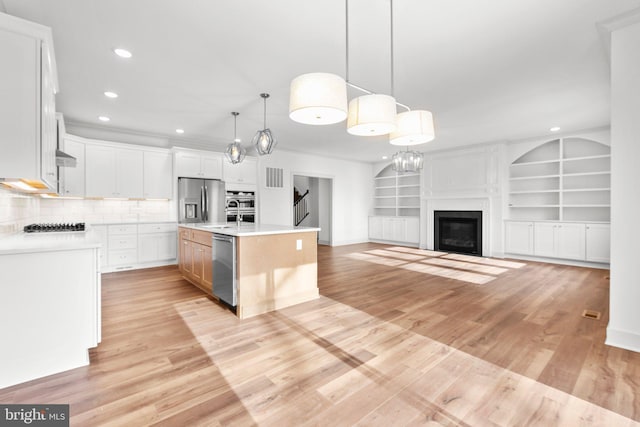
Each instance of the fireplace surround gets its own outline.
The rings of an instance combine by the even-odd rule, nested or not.
[[[438,251],[442,251],[467,254],[471,255],[482,256],[482,211],[450,211],[436,210],[434,213],[434,249]]]

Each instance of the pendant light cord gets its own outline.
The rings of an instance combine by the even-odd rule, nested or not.
[[[394,82],[394,38],[393,40],[394,33],[393,28],[394,30],[393,22],[394,24],[393,15],[393,0],[390,0],[390,73],[391,83],[390,88],[392,97],[395,97]]]
[[[345,50],[345,79],[348,84],[349,82],[349,18],[348,20],[349,12],[349,5],[348,7],[349,0],[345,0],[345,44],[346,49]]]
[[[263,118],[263,129],[266,129],[266,104],[268,95],[264,94],[262,94],[267,96],[263,96],[264,103]]]

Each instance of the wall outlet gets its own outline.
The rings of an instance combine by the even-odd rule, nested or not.
[[[301,239],[297,239],[296,242],[296,250],[302,250],[302,241]]]

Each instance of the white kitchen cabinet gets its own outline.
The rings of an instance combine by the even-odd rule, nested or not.
[[[85,148],[86,168],[85,174],[86,178],[86,197],[121,198],[143,198],[143,151],[134,149],[117,148],[108,145],[92,144],[87,144]]]
[[[608,263],[610,262],[610,224],[586,224],[585,235],[586,241],[585,245],[586,253],[586,260],[591,262]]]
[[[526,221],[505,221],[505,252],[509,253],[527,255],[533,254],[534,250],[534,223]]]
[[[177,239],[177,228],[176,224],[170,223],[159,223],[155,224],[140,224],[138,231],[138,263],[144,263],[171,260],[175,260],[177,255],[177,249],[176,245]]]
[[[108,231],[106,225],[94,225],[89,228],[95,233],[99,240],[101,245],[99,252],[99,261],[102,272],[108,265]]]
[[[169,151],[163,152],[144,151],[143,156],[143,197],[154,199],[172,199],[172,194],[173,182],[172,167],[173,157]]]
[[[222,179],[223,173],[222,167],[223,158],[222,154],[209,153],[201,151],[190,150],[188,151],[179,151],[175,153],[176,167],[176,175],[179,177],[206,178],[207,179]]]
[[[51,32],[49,28],[0,13],[0,49],[3,59],[0,69],[0,147],[4,155],[0,156],[0,179],[8,182],[25,179],[41,192],[56,192],[58,182],[55,154],[57,142],[57,129],[55,111],[55,94],[57,90],[57,81]]]
[[[256,185],[257,181],[257,159],[246,157],[241,163],[233,164],[227,161],[223,161],[223,179],[227,185],[230,184],[247,184]]]
[[[60,191],[62,196],[84,197],[85,193],[85,144],[76,138],[69,136],[64,136],[62,149],[66,153],[76,158],[76,167],[65,167],[61,168],[61,184]]]
[[[116,270],[131,269],[138,262],[137,257],[137,224],[118,224],[118,225],[108,225],[108,262],[109,268]]]
[[[0,292],[0,335],[6,344],[0,353],[0,389],[9,386],[89,364],[88,349],[97,346],[101,339],[101,279],[97,261],[98,251],[96,247],[67,247],[63,249],[51,250],[50,244],[41,247],[15,253],[0,253],[0,268],[3,284],[16,284],[12,286],[3,286]]]
[[[585,260],[585,225],[581,223],[548,223],[536,222],[534,228],[534,255],[540,256],[579,260]]]

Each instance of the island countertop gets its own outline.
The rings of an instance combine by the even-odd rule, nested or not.
[[[316,231],[320,231],[320,228],[314,227],[297,227],[268,224],[262,224],[244,223],[238,227],[235,223],[199,224],[190,224],[182,223],[177,226],[198,230],[238,237],[249,236],[270,235],[281,234],[300,233]]]

